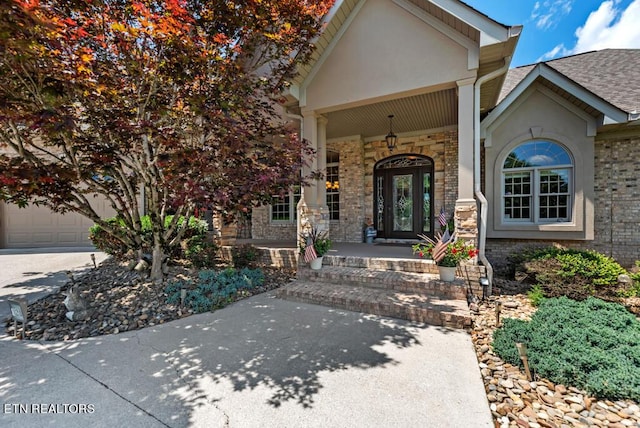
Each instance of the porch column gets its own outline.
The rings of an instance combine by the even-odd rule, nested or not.
[[[310,144],[313,149],[317,151],[318,149],[318,127],[316,115],[312,112],[303,113],[304,122],[303,131],[303,136]],[[316,208],[317,204],[317,184],[315,180],[309,180],[309,186],[304,186],[303,193],[306,204],[310,208]],[[318,169],[317,157],[314,157],[311,161],[309,166],[305,167],[303,170],[304,175],[308,176],[310,172]]]
[[[456,82],[458,85],[458,191],[457,200],[474,200],[473,188],[474,190],[473,176],[474,166],[473,161],[474,113],[474,96],[473,85],[476,79],[467,79]]]
[[[458,237],[471,241],[475,241],[478,235],[477,222],[477,206],[474,196],[474,114],[480,114],[474,111],[474,89],[475,77],[455,82],[458,86],[458,192],[454,214],[455,226]]]
[[[317,205],[321,210],[323,214],[328,214],[328,208],[326,202],[326,153],[327,149],[326,144],[326,128],[328,120],[324,116],[319,116],[317,119],[318,128],[317,133],[318,142],[317,155],[317,164],[319,172],[323,174],[323,180],[319,180],[317,186]]]
[[[309,186],[304,186],[301,199],[298,205],[298,219],[297,223],[298,239],[300,239],[301,234],[307,234],[310,229],[315,227],[320,231],[329,230],[329,222],[328,209],[326,205],[326,190],[324,177],[319,180],[309,180]],[[307,111],[303,113],[303,135],[305,139],[309,141],[312,148],[316,151],[316,155],[312,160],[309,167],[303,168],[303,172],[306,176],[312,171],[319,171],[324,172],[326,169],[326,119],[318,115],[312,111]]]

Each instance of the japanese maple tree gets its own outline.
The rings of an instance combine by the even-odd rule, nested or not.
[[[299,63],[309,59],[313,41],[321,29],[321,20],[334,1],[330,0],[85,0],[7,0],[0,5],[0,199],[16,204],[41,203],[58,212],[73,211],[84,215],[133,249],[141,250],[140,199],[147,201],[144,210],[152,220],[153,278],[162,277],[161,263],[168,251],[180,241],[186,222],[178,222],[179,217],[191,215],[196,206],[208,206],[223,214],[248,210],[301,181],[300,170],[313,152],[277,115],[275,101],[283,94]],[[106,198],[126,226],[123,234],[99,215],[91,203],[94,194]],[[164,221],[169,213],[176,214],[167,226]]]

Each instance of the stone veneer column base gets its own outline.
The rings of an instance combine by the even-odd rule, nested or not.
[[[477,247],[478,233],[478,215],[477,217],[478,209],[475,199],[457,199],[455,207],[454,220],[456,233],[459,238],[469,242],[472,241]]]

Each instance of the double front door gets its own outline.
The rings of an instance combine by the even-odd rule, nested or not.
[[[418,239],[417,234],[433,235],[433,161],[428,157],[417,155],[398,155],[376,163],[374,174],[374,224],[378,232],[378,238],[405,239]]]

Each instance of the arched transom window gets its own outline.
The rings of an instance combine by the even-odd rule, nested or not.
[[[510,222],[546,223],[553,222],[566,222],[571,221],[572,192],[574,163],[571,157],[565,148],[555,142],[535,140],[522,143],[509,153],[504,162],[502,170],[502,205],[503,221]]]

